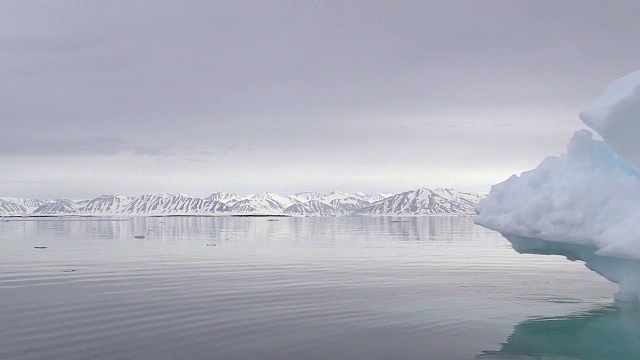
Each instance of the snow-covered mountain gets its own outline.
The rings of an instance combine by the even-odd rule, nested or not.
[[[229,206],[232,206],[233,204],[241,199],[239,196],[234,193],[219,192],[215,192],[208,196],[207,199],[208,199],[220,202]]]
[[[328,204],[335,200],[340,200],[351,197],[359,197],[356,195],[350,194],[338,191],[333,191],[321,197],[320,200]]]
[[[352,214],[359,209],[372,204],[368,201],[364,200],[361,198],[357,198],[353,196],[346,196],[348,197],[335,199],[330,202],[330,205],[336,208],[337,212],[344,215]]]
[[[51,200],[42,200],[26,198],[6,197],[2,197],[4,198],[0,198],[0,201],[4,201],[19,205],[23,207],[27,213],[32,212],[39,207],[43,205],[48,202],[51,202]]]
[[[132,198],[123,196],[113,195],[103,195],[99,197],[85,202],[80,203],[76,202],[76,206],[79,206],[76,213],[96,215],[104,215],[117,214],[120,212],[131,202]]]
[[[326,195],[318,192],[300,192],[302,193],[297,193],[290,196],[289,197],[293,199],[295,199],[301,202],[307,202],[311,200],[319,200]]]
[[[389,193],[383,193],[370,195],[362,192],[358,192],[353,195],[355,195],[365,201],[372,203],[375,202],[382,200],[394,195],[395,194]]]
[[[210,197],[204,198],[195,197],[185,194],[164,194],[160,195],[142,195],[132,199],[118,214],[133,215],[199,215],[225,213],[229,211],[229,206]]]
[[[325,203],[319,200],[311,200],[304,203],[300,203],[294,204],[284,209],[283,213],[287,215],[298,216],[334,216],[340,214],[337,208],[331,205]]]
[[[433,190],[425,188],[421,188],[416,190],[397,194],[359,209],[354,212],[354,214],[365,215],[440,215],[463,214],[474,214],[474,208],[481,196],[474,194],[458,192],[452,189],[443,189],[441,188]]]
[[[253,194],[248,196],[248,199],[253,200],[265,200],[269,202],[274,202],[278,204],[282,210],[294,204],[300,203],[300,201],[291,197],[278,194],[270,192],[259,193]]]
[[[52,202],[48,202],[40,206],[31,213],[33,215],[58,215],[71,214],[75,213],[78,208],[77,204],[71,200],[65,199],[60,199]]]
[[[437,189],[433,190],[423,188],[394,195],[384,194],[347,193],[335,191],[325,194],[311,192],[285,195],[268,192],[252,194],[243,196],[231,193],[214,193],[204,198],[191,196],[186,194],[166,194],[144,195],[133,197],[114,195],[103,195],[94,199],[74,201],[69,199],[47,200],[12,198],[0,198],[0,216],[53,216],[66,215],[99,216],[198,215],[274,215],[307,216],[374,215],[447,215],[472,214],[476,203],[484,196],[475,194],[463,193],[450,189]]]
[[[248,199],[243,199],[237,202],[230,208],[230,212],[240,214],[277,214],[281,213],[284,208],[282,204],[275,200],[268,198],[253,197]]]
[[[94,199],[85,199],[81,200],[73,200],[73,201],[78,207],[82,207],[89,203],[89,202]],[[48,201],[48,202],[52,202],[55,200],[50,200],[52,201]]]
[[[220,212],[224,212],[228,210],[228,206],[215,200],[195,197],[185,194],[170,194],[162,197],[163,201],[160,202],[161,206],[161,210],[155,213],[160,214],[207,214]]]
[[[27,213],[27,209],[23,206],[18,203],[9,200],[5,200],[5,198],[0,198],[0,215],[9,216],[16,216],[23,215]]]

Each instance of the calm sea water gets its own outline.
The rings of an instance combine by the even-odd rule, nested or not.
[[[474,225],[471,217],[360,217],[314,218],[153,217],[128,219],[98,218],[0,219],[0,359],[517,359],[631,359],[640,358],[640,316],[638,310],[612,306],[616,287],[580,265],[558,257],[516,254],[499,234]]]

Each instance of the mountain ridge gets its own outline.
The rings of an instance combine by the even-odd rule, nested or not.
[[[75,201],[68,199],[49,199],[45,200],[10,197],[0,197],[0,217],[31,216],[63,216],[67,215],[88,216],[164,216],[187,215],[224,216],[237,215],[276,215],[299,216],[346,216],[350,215],[373,216],[399,215],[404,216],[463,215],[472,215],[476,204],[484,195],[461,192],[451,189],[440,188],[434,189],[420,188],[396,194],[376,194],[370,195],[362,192],[352,193],[333,191],[327,194],[312,192],[284,195],[271,192],[264,192],[245,195],[217,192],[205,197],[197,197],[182,193],[166,194],[147,194],[138,196],[102,195],[95,198]]]

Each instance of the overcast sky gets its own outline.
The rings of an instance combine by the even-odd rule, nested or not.
[[[135,195],[146,193],[183,192],[202,197],[214,191],[253,192],[347,191],[398,192],[421,187],[451,187],[465,191],[487,191],[491,185],[535,166],[547,155],[560,154],[574,131],[584,127],[577,117],[612,80],[639,68],[640,5],[639,1],[426,1],[325,0],[321,1],[160,1],[156,0],[98,1],[0,1],[0,196],[89,198],[108,193]]]

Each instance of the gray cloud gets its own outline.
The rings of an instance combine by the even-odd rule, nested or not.
[[[63,156],[114,156],[123,153],[131,153],[137,155],[167,156],[172,153],[156,147],[142,146],[132,145],[125,140],[119,137],[64,138],[33,137],[20,139],[18,138],[7,139],[0,144],[0,156],[46,156],[50,157]]]
[[[310,164],[332,161],[336,170],[345,171],[360,166],[378,166],[380,173],[400,162],[444,172],[452,162],[462,169],[472,164],[492,168],[497,153],[505,164],[528,164],[551,151],[561,151],[561,145],[580,124],[576,115],[613,79],[636,69],[640,51],[636,44],[639,27],[636,17],[640,4],[634,1],[461,1],[193,1],[189,2],[140,0],[100,2],[70,1],[4,1],[0,18],[0,157],[101,155],[115,159],[94,170],[95,176],[118,169],[117,157],[124,154],[140,158],[141,165],[150,156],[164,156],[174,160],[173,167],[228,161],[225,172],[251,175],[245,166],[260,174],[279,160],[306,170]],[[293,183],[289,176],[281,177],[282,188],[302,188],[309,179]],[[189,179],[166,184],[186,187],[175,191],[190,191]],[[359,178],[360,173],[345,174],[344,186],[358,187],[347,180]],[[421,172],[413,182],[429,185],[431,180]],[[224,153],[235,146],[247,149]],[[523,116],[525,111],[545,117]],[[217,176],[203,169],[201,176]],[[378,178],[381,187],[386,186],[383,176]],[[266,161],[252,161],[263,154]],[[222,182],[211,186],[230,186]]]
[[[18,180],[14,181],[0,181],[0,184],[4,184],[13,185],[17,184],[20,185],[26,185],[24,184],[31,185],[43,185],[56,184],[60,184],[60,182],[56,181],[25,181]]]

